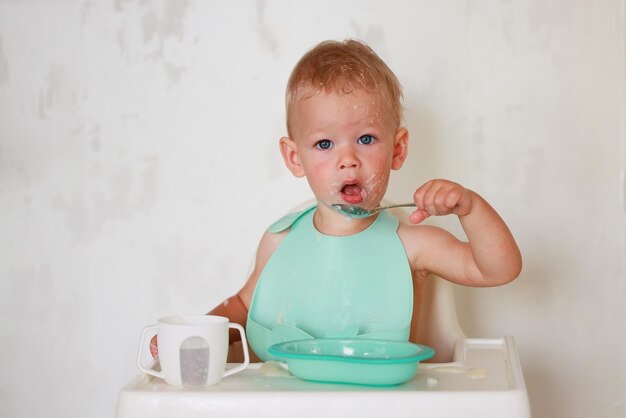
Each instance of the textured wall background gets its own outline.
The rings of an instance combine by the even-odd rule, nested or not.
[[[141,328],[164,314],[205,312],[241,286],[257,241],[270,221],[310,196],[305,181],[292,178],[280,159],[276,140],[284,133],[283,90],[291,67],[308,48],[322,39],[356,37],[367,41],[394,69],[405,87],[406,117],[412,138],[409,162],[393,178],[388,198],[405,201],[420,184],[433,177],[448,177],[480,192],[498,209],[516,235],[525,256],[525,269],[518,282],[495,289],[457,289],[462,323],[470,336],[516,336],[535,418],[626,417],[626,329],[624,171],[626,164],[624,145],[624,2],[619,0],[575,1],[343,1],[104,1],[62,1],[0,1],[0,417],[113,417],[118,390],[137,372],[134,362]],[[456,219],[434,221],[460,233]]]

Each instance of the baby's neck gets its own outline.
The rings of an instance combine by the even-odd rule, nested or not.
[[[322,234],[333,236],[347,236],[356,234],[368,228],[375,220],[376,216],[360,219],[351,218],[340,214],[330,209],[318,205],[313,218],[314,226]]]

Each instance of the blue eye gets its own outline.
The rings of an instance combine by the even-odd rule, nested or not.
[[[332,141],[326,139],[318,141],[315,145],[316,147],[316,148],[324,150],[330,149],[333,145]]]
[[[358,144],[367,145],[373,144],[372,143],[376,140],[373,136],[369,135],[362,135],[357,141]]]

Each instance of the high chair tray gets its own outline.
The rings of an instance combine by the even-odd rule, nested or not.
[[[514,339],[508,336],[500,339],[466,339],[458,342],[453,363],[420,363],[416,375],[405,384],[389,387],[380,387],[310,382],[293,377],[277,363],[252,363],[248,369],[224,379],[217,385],[199,389],[183,389],[170,386],[160,379],[145,375],[136,376],[119,392],[117,418],[196,418],[212,416],[219,417],[261,417],[294,416],[305,418],[360,416],[358,418],[377,417],[485,417],[530,418],[530,411],[526,389]]]

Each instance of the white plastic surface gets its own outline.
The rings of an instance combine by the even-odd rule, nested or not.
[[[512,336],[496,339],[463,339],[456,346],[453,363],[428,364],[422,363],[413,379],[403,385],[381,388],[351,385],[312,383],[289,376],[274,377],[262,371],[262,363],[251,364],[247,370],[223,380],[217,385],[199,389],[183,389],[168,385],[160,379],[145,375],[135,377],[119,394],[117,418],[154,418],[239,417],[246,418],[292,416],[300,418],[367,417],[489,417],[530,418],[528,398],[516,347]]]
[[[137,364],[139,369],[143,372],[166,381],[173,386],[201,385],[212,385],[218,383],[222,378],[244,370],[249,363],[249,356],[244,327],[237,323],[230,323],[227,317],[211,315],[175,315],[159,319],[158,324],[145,327],[142,332],[138,353]],[[242,363],[225,371],[228,349],[229,328],[239,330],[240,337],[243,342],[242,349],[244,356]],[[146,357],[149,339],[158,333],[159,337],[159,347],[160,371],[145,366],[142,359]],[[188,343],[195,342],[196,346],[182,348]],[[198,347],[198,340],[205,345]]]

